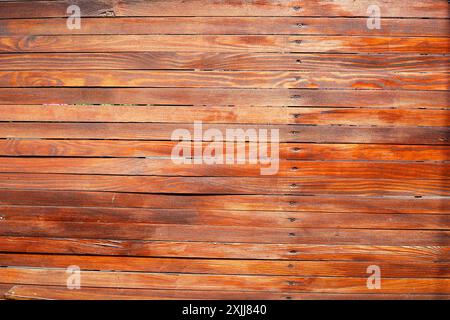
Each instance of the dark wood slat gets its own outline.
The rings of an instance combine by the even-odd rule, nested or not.
[[[393,0],[386,1],[378,0],[366,0],[360,1],[356,4],[349,0],[339,0],[332,3],[325,0],[315,0],[302,3],[292,0],[282,2],[267,0],[260,1],[256,3],[239,0],[232,3],[220,2],[205,3],[199,0],[193,0],[187,1],[175,0],[160,2],[145,3],[127,0],[122,0],[115,2],[111,0],[73,0],[69,1],[41,1],[37,2],[20,1],[0,3],[0,18],[66,17],[67,7],[71,4],[77,4],[81,9],[81,14],[85,17],[108,16],[225,16],[363,16],[367,16],[367,8],[371,5],[378,5],[381,9],[384,17],[416,17],[449,18],[448,2],[438,0],[424,0],[419,3],[399,3]]]
[[[319,260],[362,261],[370,263],[374,261],[404,263],[418,262],[429,263],[433,261],[450,262],[450,246],[389,246],[357,244],[353,245],[323,244],[266,244],[244,243],[155,241],[91,239],[15,237],[0,236],[3,252],[47,253],[127,256],[195,258],[253,259],[302,260],[314,261]]]
[[[1,190],[0,195],[0,204],[7,205],[58,206],[93,207],[123,207],[146,208],[193,209],[199,208],[225,210],[260,210],[283,211],[330,212],[394,213],[423,213],[450,214],[449,198],[431,197],[418,198],[410,197],[368,197],[344,196],[335,197],[315,196],[247,195],[210,195],[198,196],[172,195],[135,194],[125,193],[95,192],[81,192],[37,190]]]
[[[332,274],[335,277],[352,277],[363,278],[367,275],[366,270],[368,266],[367,262],[307,261],[285,261],[231,260],[183,259],[158,258],[110,257],[52,255],[5,254],[0,254],[0,266],[6,266],[44,268],[65,268],[69,265],[77,265],[82,270],[106,270],[111,271],[181,273],[212,274],[228,274],[233,275],[237,274],[250,275],[278,275],[297,276],[326,277]],[[447,263],[440,263],[436,262],[422,263],[413,262],[406,264],[391,262],[379,263],[380,268],[383,272],[383,277],[394,278],[450,278],[450,270]]]
[[[395,127],[408,126],[440,126],[444,127],[450,125],[450,110],[418,109],[341,108],[271,107],[213,107],[147,106],[57,106],[35,105],[0,105],[0,121],[25,121],[30,122],[34,121],[55,122],[114,122],[187,123],[197,121],[204,121],[209,123],[274,124],[353,125],[363,126],[368,125],[374,125]]]
[[[131,141],[109,140],[42,140],[0,139],[0,156],[30,156],[61,157],[170,157],[173,148],[179,142],[165,141]],[[281,143],[279,147],[279,154],[281,159],[311,160],[340,160],[405,161],[447,161],[450,157],[450,146],[396,145],[343,144],[323,144]],[[204,142],[203,147],[208,144]]]
[[[305,195],[354,195],[377,196],[387,195],[396,196],[450,196],[450,180],[431,180],[379,179],[354,179],[336,178],[330,179],[321,177],[317,178],[291,178],[229,177],[171,177],[145,176],[119,176],[50,174],[1,173],[0,189],[62,190],[75,191],[106,191],[148,193],[210,194],[282,194]]]
[[[210,105],[269,106],[306,106],[329,107],[362,107],[433,108],[448,108],[448,91],[401,91],[379,90],[323,90],[297,89],[213,89],[191,88],[0,88],[1,104],[142,104],[187,105]]]
[[[278,129],[280,142],[356,143],[428,144],[448,145],[449,131],[448,127],[355,127],[333,126],[254,125],[239,125],[203,124],[203,133],[210,128],[218,129],[225,134],[227,129],[239,128],[243,130]],[[123,139],[132,140],[171,140],[172,132],[177,129],[186,129],[193,134],[193,124],[156,124],[134,123],[130,124],[116,123],[18,123],[0,123],[0,138],[27,139],[31,138],[36,139]]]
[[[248,160],[243,164],[217,164],[213,165],[207,164],[181,164],[175,163],[170,159],[134,159],[126,158],[118,159],[43,158],[0,158],[0,173],[55,173],[88,174],[147,176],[151,175],[166,176],[260,176],[262,167],[268,167],[262,164],[250,164]],[[273,174],[280,177],[314,177],[376,179],[450,179],[450,164],[420,163],[410,163],[406,165],[402,163],[370,162],[336,162],[280,160],[278,171]]]
[[[446,300],[450,299],[450,295],[436,294],[346,294],[312,293],[280,293],[256,291],[252,292],[230,291],[213,291],[209,290],[205,291],[193,290],[172,290],[124,289],[98,288],[88,288],[84,287],[79,290],[68,290],[66,287],[26,285],[17,285],[12,288],[6,294],[6,299],[19,300],[123,300],[147,300],[178,299],[193,300],[191,299],[212,300],[318,300],[322,299],[326,300],[330,299],[347,300],[376,300],[380,299],[395,300]],[[5,285],[8,289],[12,285]]]
[[[294,54],[286,53],[282,54],[266,53],[222,53],[200,52],[140,52],[106,53],[5,53],[0,55],[0,70],[43,70],[60,69],[64,70],[99,69],[109,70],[114,69],[188,69],[211,70],[287,70],[310,71],[349,71],[366,72],[370,70],[374,71],[417,72],[448,72],[448,66],[450,62],[450,56],[418,55],[411,55],[405,54],[399,55],[379,54],[375,55],[353,54],[314,54],[300,53]]]
[[[104,222],[170,224],[205,225],[230,226],[280,227],[354,228],[395,229],[433,229],[450,230],[450,215],[414,214],[375,214],[349,213],[284,212],[254,211],[217,211],[203,209],[193,210],[156,209],[102,208],[50,207],[10,206],[0,206],[0,219],[11,221],[73,221],[75,216],[77,222]]]
[[[3,236],[24,237],[53,237],[60,238],[65,237],[74,238],[131,240],[135,239],[146,240],[194,241],[233,242],[264,243],[317,244],[354,244],[389,245],[441,245],[446,246],[450,245],[450,231],[397,230],[361,229],[286,228],[273,228],[226,226],[180,225],[147,224],[141,223],[97,223],[75,222],[43,221],[36,221],[31,224],[27,221],[13,221],[1,220],[0,225],[0,232]]]
[[[67,19],[24,19],[0,20],[0,35],[10,36],[15,35],[61,35],[84,34],[124,34],[128,35],[135,34],[187,34],[227,35],[256,34],[275,34],[340,35],[366,35],[371,36],[375,35],[404,36],[448,36],[447,29],[447,21],[442,19],[427,20],[421,19],[381,19],[382,29],[367,29],[367,18],[327,18],[281,17],[165,17],[139,18],[116,18],[86,18],[82,20],[82,27],[78,29],[67,29]]]
[[[335,292],[346,293],[372,293],[373,291],[366,286],[367,278],[355,278],[325,277],[309,278],[290,276],[244,276],[214,275],[180,274],[118,272],[88,271],[82,271],[81,275],[84,285],[90,287],[134,288],[151,289],[176,289],[221,290],[225,291],[232,290],[248,291],[299,292],[318,292],[331,293]],[[54,285],[64,285],[67,280],[67,274],[65,269],[40,269],[0,268],[0,281],[19,284]],[[429,278],[407,279],[383,278],[383,287],[376,292],[383,293],[426,293],[431,294],[438,292],[445,294],[450,293],[450,279],[437,279]]]
[[[216,71],[179,71],[105,70],[80,71],[47,70],[45,71],[0,71],[0,87],[160,87],[164,88],[171,87],[202,88],[276,88],[343,89],[375,89],[437,90],[446,90],[450,88],[448,83],[449,73],[397,73],[375,72],[371,73],[339,72],[300,72],[288,71],[284,72]]]
[[[449,37],[368,37],[356,36],[352,37],[340,36],[306,36],[266,35],[247,35],[243,36],[233,35],[204,35],[200,36],[186,35],[77,35],[47,36],[0,36],[0,52],[110,52],[151,51],[199,51],[222,52],[276,52],[280,53],[289,52],[378,53],[405,53],[444,54],[450,51]]]

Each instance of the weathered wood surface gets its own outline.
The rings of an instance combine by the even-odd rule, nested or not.
[[[450,128],[449,79],[450,71],[449,2],[444,0],[406,2],[389,0],[235,1],[204,1],[59,0],[53,1],[0,1],[0,297],[11,299],[442,299],[450,299]],[[194,123],[201,121],[203,130],[217,129],[224,133],[218,141],[230,141],[225,129],[279,130],[279,169],[273,176],[261,176],[262,163],[235,164],[174,163],[170,156],[178,142],[171,139],[175,129],[194,130]],[[80,266],[83,286],[82,290],[66,290],[67,266]],[[378,291],[366,288],[369,265],[381,267],[382,287]],[[73,3],[81,8],[81,29],[67,28],[67,7]],[[367,28],[368,6],[377,4],[381,12],[380,29]],[[192,135],[201,152],[208,148],[208,138]],[[254,137],[248,136],[243,148],[250,152]]]

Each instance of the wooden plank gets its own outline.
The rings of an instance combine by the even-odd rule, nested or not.
[[[226,259],[266,259],[289,260],[306,260],[310,261],[325,260],[354,261],[364,261],[371,264],[373,261],[390,263],[395,262],[402,263],[420,262],[429,263],[433,261],[450,262],[450,246],[401,246],[397,245],[389,246],[356,244],[352,245],[324,244],[273,244],[206,242],[154,241],[132,240],[82,239],[66,238],[50,238],[16,237],[0,236],[2,243],[2,252],[8,252],[70,254],[155,257],[162,257]]]
[[[398,229],[429,229],[450,230],[450,215],[416,214],[388,214],[338,213],[255,211],[223,211],[199,209],[195,210],[189,209],[184,210],[172,209],[99,208],[53,207],[9,206],[0,206],[0,220],[17,221],[73,221],[75,216],[77,222],[104,222],[168,224],[206,225],[229,226],[246,226],[251,225],[255,227],[290,227],[353,228]]]
[[[154,289],[186,289],[209,290],[271,291],[278,292],[309,292],[372,293],[373,291],[366,286],[367,278],[316,277],[312,278],[289,276],[244,276],[214,275],[180,274],[148,273],[120,272],[82,271],[81,276],[84,285],[90,287],[131,288]],[[64,285],[67,280],[67,274],[65,269],[38,269],[0,268],[0,281],[18,284],[57,285]],[[450,279],[436,279],[430,278],[410,279],[382,278],[383,286],[376,292],[383,293],[425,293],[432,294],[437,292],[447,295],[450,291]]]
[[[0,195],[0,204],[6,205],[57,206],[93,207],[124,207],[143,208],[194,209],[201,208],[223,210],[254,210],[324,212],[351,212],[374,213],[427,213],[450,214],[450,199],[442,197],[360,197],[345,195],[337,197],[330,196],[258,195],[205,195],[201,196],[171,195],[135,194],[127,193],[51,191],[45,190],[1,190]]]
[[[270,130],[279,130],[279,142],[305,142],[328,143],[361,143],[408,144],[447,145],[449,137],[449,127],[367,127],[345,126],[271,125],[243,125],[202,124],[203,132],[211,128],[217,129],[224,133],[223,139],[228,140],[226,136],[226,130],[241,129],[245,131],[265,129]],[[193,138],[194,124],[156,124],[134,123],[130,124],[120,123],[21,123],[0,123],[0,138],[15,139],[98,139],[139,140],[170,140],[174,130],[185,129],[191,133]]]
[[[0,88],[1,104],[139,104],[150,105],[154,104],[167,105],[206,105],[211,106],[220,105],[259,106],[304,106],[327,107],[355,107],[420,108],[448,108],[448,91],[402,91],[380,90],[322,90],[300,89],[235,89],[179,88]]]
[[[48,70],[44,71],[0,71],[0,87],[159,87],[163,88],[172,87],[201,88],[282,88],[339,89],[373,89],[390,90],[394,89],[411,90],[449,90],[450,87],[448,83],[449,74],[432,72],[426,73],[397,73],[375,72],[371,73],[351,72],[298,72],[290,71],[282,72],[268,71],[264,72],[236,71],[181,71],[103,70],[81,71]]]
[[[325,0],[317,0],[300,3],[294,0],[280,1],[267,0],[255,2],[242,1],[205,3],[199,0],[191,0],[187,1],[175,0],[160,2],[145,3],[127,0],[114,1],[108,0],[75,0],[68,1],[61,0],[57,1],[41,1],[37,2],[19,1],[0,3],[0,18],[26,18],[49,17],[66,17],[68,5],[73,4],[80,6],[82,17],[112,16],[238,16],[366,16],[368,6],[377,5],[381,8],[383,17],[416,17],[449,18],[448,3],[440,0],[425,0],[418,3],[407,4],[394,1],[372,0],[362,0],[356,4],[349,0],[339,0],[332,3]]]
[[[0,173],[0,189],[62,190],[73,191],[101,191],[147,193],[205,194],[281,194],[304,195],[352,195],[381,196],[385,195],[396,196],[450,196],[450,180],[440,179],[431,180],[413,179],[357,179],[335,178],[331,179],[322,177],[314,178],[284,178],[263,176],[263,177],[178,177],[99,175],[54,174]]]
[[[448,37],[370,37],[356,36],[352,37],[340,36],[305,36],[267,35],[129,35],[85,35],[33,36],[0,36],[0,52],[106,52],[181,51],[238,52],[275,52],[282,53],[286,52],[363,53],[405,53],[444,54],[450,52],[450,43]]]
[[[145,176],[153,175],[162,176],[226,176],[257,177],[261,175],[261,168],[267,166],[259,163],[251,165],[247,159],[246,164],[212,164],[200,163],[182,164],[176,163],[171,159],[136,159],[124,158],[120,159],[62,158],[32,158],[10,157],[0,158],[0,173],[48,173],[118,175]],[[274,176],[298,178],[313,177],[375,179],[420,179],[424,180],[441,179],[450,179],[450,164],[420,163],[398,163],[376,162],[336,162],[279,160],[278,170],[273,173]]]
[[[137,239],[142,240],[197,241],[265,243],[316,244],[358,244],[411,246],[416,245],[422,246],[435,245],[450,246],[450,231],[358,229],[294,228],[275,228],[228,226],[180,225],[172,224],[168,225],[160,224],[132,223],[99,223],[48,221],[36,221],[31,224],[29,221],[16,221],[0,220],[0,234],[4,236],[23,237],[35,237],[60,238],[65,237],[69,238],[131,240]]]
[[[220,226],[184,225],[172,225],[137,223],[95,223],[48,221],[37,221],[31,224],[27,221],[13,221],[1,220],[0,225],[0,234],[4,236],[23,237],[43,237],[95,239],[104,239],[131,240],[135,239],[146,240],[183,241],[245,242],[254,243],[267,243],[316,244],[354,244],[423,246],[434,245],[449,246],[450,231],[408,230],[354,229],[295,228],[276,228]]]
[[[223,260],[158,258],[124,257],[81,256],[69,255],[0,254],[0,265],[28,268],[66,268],[70,265],[75,265],[84,271],[94,270],[139,272],[212,274],[273,275],[316,277],[326,277],[332,275],[332,277],[352,277],[363,278],[367,276],[366,270],[368,266],[368,262],[314,261],[298,261],[244,260]],[[379,264],[383,277],[394,278],[450,278],[450,271],[449,264],[445,262],[437,262],[423,263],[411,262],[407,264],[392,262],[384,262]]]
[[[393,126],[440,126],[444,127],[450,125],[450,110],[420,109],[339,108],[271,107],[213,107],[147,106],[71,106],[63,105],[59,106],[49,105],[0,105],[0,121],[25,121],[30,122],[35,121],[52,122],[101,122],[186,123],[197,121],[202,121],[210,123],[271,124],[356,125],[362,126],[366,125]]]
[[[169,141],[131,141],[109,140],[52,140],[0,139],[0,156],[30,156],[61,157],[170,157],[173,148],[179,142]],[[280,159],[311,160],[349,160],[396,161],[447,161],[450,156],[450,146],[422,145],[381,145],[359,144],[318,144],[296,143],[280,143],[279,148]],[[208,143],[203,143],[202,148]]]
[[[226,70],[279,70],[316,71],[329,72],[330,70],[337,71],[353,71],[357,72],[380,71],[386,72],[390,71],[401,72],[448,72],[448,65],[450,61],[450,56],[434,55],[420,55],[404,54],[400,55],[386,54],[371,55],[367,54],[318,54],[298,53],[294,54],[288,53],[281,54],[271,53],[222,53],[200,52],[134,52],[112,53],[4,53],[0,55],[0,70],[76,70],[103,69],[107,70],[116,69],[142,70],[151,69],[171,69]]]
[[[318,300],[322,299],[327,300],[331,299],[346,300],[376,300],[380,299],[397,300],[446,300],[450,299],[450,295],[434,294],[340,294],[316,293],[280,293],[256,291],[252,292],[230,291],[213,291],[209,290],[205,291],[193,290],[170,290],[126,289],[94,288],[88,288],[84,287],[79,290],[69,290],[63,286],[59,287],[55,286],[17,285],[7,292],[6,298],[14,300],[124,300],[168,300],[175,299],[194,300],[198,299],[203,300]]]
[[[288,17],[164,17],[138,18],[116,18],[86,18],[82,20],[82,27],[78,29],[67,29],[67,19],[63,18],[49,19],[9,19],[0,20],[0,35],[10,36],[15,35],[61,35],[84,34],[124,34],[128,35],[137,34],[184,34],[188,35],[197,34],[213,35],[270,34],[280,34],[295,35],[299,34],[316,35],[365,35],[372,36],[376,35],[403,36],[448,36],[447,29],[447,21],[442,19],[427,20],[421,19],[381,19],[381,29],[367,29],[367,18],[332,18]]]

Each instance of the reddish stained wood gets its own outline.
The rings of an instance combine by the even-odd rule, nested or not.
[[[319,226],[323,228],[364,228],[387,229],[429,229],[450,230],[450,215],[392,214],[335,213],[256,211],[224,211],[199,209],[195,210],[162,209],[110,208],[45,207],[17,206],[0,206],[0,216],[2,220],[15,221],[73,221],[75,216],[77,222],[105,222],[169,224],[205,225],[230,226],[281,227],[315,227]]]
[[[279,130],[279,142],[353,143],[362,143],[409,144],[448,145],[449,127],[370,127],[342,126],[278,125],[243,125],[203,124],[203,132],[212,127],[226,134],[223,140],[227,140],[226,133],[227,129],[258,130],[263,129],[272,130]],[[170,140],[174,129],[186,129],[193,134],[194,124],[178,124],[114,123],[21,123],[0,123],[0,138],[15,139],[90,139],[147,140]],[[255,141],[254,137],[250,139]]]
[[[124,271],[170,273],[223,274],[234,275],[238,274],[249,275],[278,275],[324,277],[331,275],[335,277],[352,277],[363,278],[367,275],[366,270],[368,266],[367,262],[339,261],[293,261],[223,260],[156,258],[130,257],[106,257],[62,255],[0,254],[0,266],[6,266],[44,268],[65,268],[69,265],[77,265],[83,271],[94,270]],[[393,278],[450,278],[450,271],[447,263],[432,262],[428,263],[423,263],[412,262],[407,264],[392,262],[384,262],[379,265],[384,277]]]
[[[184,34],[226,35],[259,34],[287,34],[295,35],[299,34],[316,35],[344,35],[353,36],[357,35],[422,36],[447,36],[447,21],[442,19],[425,20],[421,19],[381,19],[382,29],[367,29],[367,18],[331,18],[289,17],[176,17],[126,18],[119,17],[105,18],[87,18],[82,20],[82,29],[67,29],[67,19],[24,19],[0,20],[0,35],[9,36],[14,35],[57,35],[90,34],[123,34],[127,35],[138,34],[173,34],[177,35]],[[182,6],[187,6],[185,1]]]
[[[359,229],[298,228],[274,228],[230,226],[179,225],[175,224],[168,225],[160,224],[132,223],[98,223],[76,222],[46,221],[36,221],[32,224],[27,221],[13,221],[1,220],[0,225],[0,232],[3,236],[24,237],[37,237],[60,238],[64,237],[77,238],[98,239],[100,234],[102,239],[129,240],[139,239],[144,240],[223,242],[271,243],[280,244],[284,243],[297,244],[354,244],[424,246],[435,245],[450,246],[450,231]]]
[[[352,37],[340,36],[314,36],[258,35],[127,35],[72,35],[50,36],[30,35],[32,36],[0,36],[0,52],[111,52],[156,51],[189,51],[232,52],[275,52],[282,53],[286,52],[363,53],[404,53],[445,54],[450,50],[449,37],[368,37],[356,36]]]
[[[0,121],[25,121],[30,122],[34,121],[57,122],[123,122],[186,123],[200,121],[210,123],[239,124],[303,124],[326,125],[374,125],[395,127],[410,126],[440,126],[444,127],[450,125],[450,110],[418,109],[405,110],[407,109],[349,108],[264,107],[213,107],[147,106],[69,106],[65,105],[57,106],[35,105],[0,105]]]
[[[331,179],[322,177],[310,178],[284,178],[263,176],[263,177],[172,177],[148,176],[88,175],[55,174],[0,173],[0,189],[62,190],[75,191],[107,191],[145,193],[211,194],[282,194],[305,195],[351,195],[380,196],[384,195],[399,196],[450,196],[450,181],[443,179],[428,180],[418,179],[368,179],[354,178],[350,179],[336,178]]]
[[[252,3],[242,0],[230,2],[218,2],[206,3],[200,0],[180,1],[182,0],[157,1],[146,3],[127,0],[114,1],[110,0],[76,0],[66,1],[61,0],[57,1],[39,1],[39,5],[25,1],[16,1],[12,3],[0,3],[0,18],[21,18],[54,17],[65,17],[68,5],[73,4],[80,6],[82,17],[111,16],[247,16],[361,16],[367,16],[367,8],[371,5],[378,5],[384,13],[383,17],[416,17],[449,18],[448,3],[440,0],[424,0],[419,3],[400,3],[393,0],[362,0],[356,4],[349,0],[340,0],[331,2],[324,0],[313,0],[299,4],[298,1],[292,0],[280,2],[265,0]]]
[[[448,73],[389,73],[376,71],[371,73],[351,72],[298,72],[290,71],[282,72],[268,71],[264,72],[236,71],[167,71],[117,70],[105,71],[101,70],[85,71],[58,71],[48,70],[46,71],[0,71],[0,87],[160,87],[164,88],[171,87],[202,88],[301,88],[320,89],[324,88],[341,89],[387,89],[422,90],[449,90]]]
[[[0,70],[93,70],[130,69],[134,70],[159,69],[169,69],[230,70],[255,70],[266,71],[270,70],[307,71],[344,71],[366,72],[370,71],[421,72],[448,72],[448,66],[450,62],[450,56],[433,55],[393,54],[379,54],[375,55],[365,54],[330,54],[286,53],[282,54],[270,53],[229,53],[195,52],[136,52],[106,53],[4,53],[0,55]]]
[[[136,159],[124,158],[120,159],[60,158],[0,158],[0,173],[54,173],[87,174],[147,176],[151,175],[166,176],[235,176],[249,177],[261,175],[261,168],[268,166],[263,164],[249,164],[248,158],[245,164],[179,164],[170,159]],[[407,163],[367,162],[342,162],[308,161],[279,160],[278,171],[273,174],[280,177],[314,177],[376,179],[450,179],[450,164],[420,163]]]
[[[207,275],[185,274],[142,273],[126,272],[82,271],[81,275],[84,285],[90,287],[132,288],[153,289],[176,289],[231,290],[250,291],[254,290],[280,292],[318,292],[331,293],[335,292],[346,293],[372,293],[371,289],[367,288],[366,278],[322,277],[309,278],[290,276],[251,276]],[[66,270],[6,268],[0,268],[0,281],[18,284],[63,285],[67,279]],[[450,293],[450,279],[436,279],[430,278],[408,279],[384,278],[382,287],[378,292],[383,293],[427,293],[431,294],[437,291],[444,294]]]
[[[131,141],[109,140],[52,140],[0,139],[0,155],[7,156],[82,157],[170,157],[173,147],[179,142],[169,141]],[[281,159],[310,160],[344,160],[401,161],[445,161],[449,159],[450,147],[433,145],[381,145],[359,144],[321,144],[299,143],[281,143],[279,154]],[[203,143],[203,149],[207,143]]]
[[[294,260],[303,260],[314,261],[318,260],[363,261],[370,263],[374,261],[391,263],[393,262],[402,263],[420,262],[429,263],[433,261],[450,262],[450,246],[401,246],[397,245],[391,246],[355,244],[354,245],[324,244],[273,244],[206,242],[200,242],[125,240],[59,238],[12,237],[1,236],[3,252],[74,254],[114,256],[168,257],[189,258],[259,259]]]
[[[0,204],[5,205],[69,206],[84,207],[123,207],[148,208],[193,209],[202,208],[224,210],[254,210],[322,212],[353,212],[376,213],[427,213],[450,214],[450,203],[448,198],[442,197],[362,197],[343,195],[338,197],[332,196],[257,195],[205,195],[201,196],[141,194],[104,192],[93,192],[38,190],[5,190],[0,191]]]
[[[138,104],[151,105],[155,104],[164,105],[202,105],[215,106],[219,105],[252,106],[283,106],[348,107],[427,108],[448,108],[448,91],[402,91],[380,90],[324,90],[298,89],[230,89],[196,88],[0,88],[1,104]]]
[[[370,300],[374,299],[401,300],[445,300],[450,299],[450,295],[440,294],[341,294],[317,293],[281,293],[254,291],[247,292],[237,291],[215,291],[209,290],[205,291],[195,290],[172,290],[124,289],[102,288],[88,288],[84,287],[79,290],[69,290],[63,286],[59,287],[55,286],[18,285],[11,288],[6,294],[6,299],[19,300],[109,300],[170,300],[174,299],[193,300],[199,299],[204,300],[322,300],[334,299],[343,300]],[[4,285],[9,289],[12,285]]]

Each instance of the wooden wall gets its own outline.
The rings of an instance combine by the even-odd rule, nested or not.
[[[0,1],[0,267],[0,293],[8,298],[235,299],[450,299],[450,274],[449,53],[450,6],[446,0],[399,1],[391,0],[312,0],[308,1],[266,0],[64,1]],[[275,176],[260,176],[260,165],[174,164],[169,157],[175,144],[170,137],[175,128],[192,129],[194,121],[202,121],[205,128],[280,129],[280,169]],[[80,266],[82,290],[66,290],[67,266]],[[67,29],[67,7],[73,3],[81,7],[81,29]],[[381,8],[381,29],[367,29],[367,7],[375,4]],[[367,266],[381,267],[381,289],[367,288]]]

